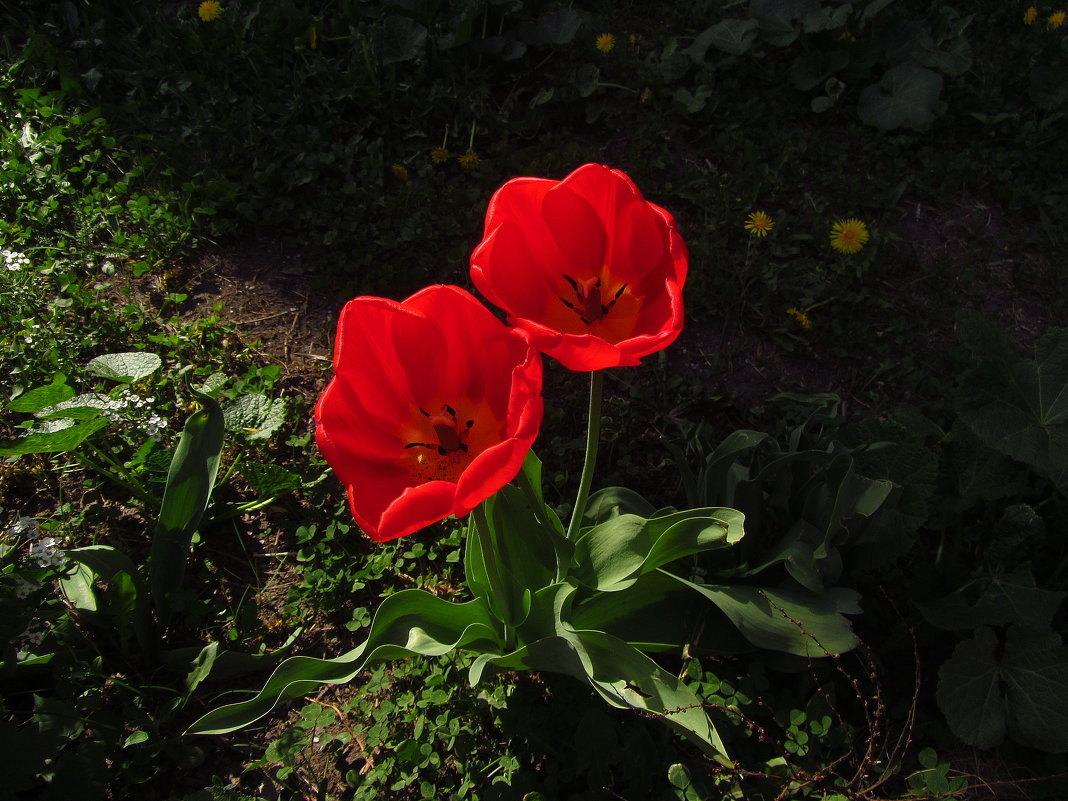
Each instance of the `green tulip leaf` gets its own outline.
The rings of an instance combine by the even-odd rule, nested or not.
[[[611,518],[585,531],[576,543],[574,576],[585,585],[599,591],[613,592],[625,589],[633,584],[641,574],[688,555],[734,544],[742,538],[742,513],[729,509],[705,508],[676,512],[647,520],[636,515],[626,514]]]
[[[576,543],[574,577],[594,589],[608,592],[625,588],[630,585],[639,573],[654,542],[646,529],[647,520],[636,515],[624,514],[597,525],[584,534]]]
[[[485,654],[477,658],[471,669],[470,678],[473,685],[479,681],[486,667],[492,665],[501,669],[546,671],[566,674],[588,682],[607,703],[618,708],[632,708],[654,716],[701,747],[708,754],[721,761],[725,759],[725,748],[701,701],[688,686],[625,641],[604,632],[587,630],[573,630],[534,641],[508,654],[499,656]]]
[[[223,442],[223,414],[218,404],[209,396],[197,395],[204,408],[189,417],[171,460],[160,513],[156,524],[151,547],[149,581],[161,623],[166,624],[172,611],[172,596],[181,586],[192,539],[207,508],[216,478]]]
[[[706,585],[696,584],[662,570],[680,584],[701,594],[717,606],[745,638],[754,646],[812,658],[842,653],[855,647],[859,642],[845,614],[860,614],[857,592],[843,588],[831,588],[819,596],[789,590],[744,586]]]
[[[591,494],[588,500],[584,516],[584,521],[594,525],[624,514],[630,514],[645,518],[651,517],[657,509],[638,493],[623,487],[607,487]]]
[[[417,655],[440,656],[459,648],[474,645],[484,651],[499,648],[496,625],[484,601],[480,599],[462,604],[453,603],[422,590],[411,589],[401,591],[385,599],[372,620],[367,640],[345,655],[332,659],[321,659],[299,656],[288,658],[278,666],[261,690],[253,698],[218,708],[198,719],[188,730],[188,734],[223,734],[243,727],[265,716],[279,704],[313,691],[323,684],[337,684],[349,682],[371,663]]]

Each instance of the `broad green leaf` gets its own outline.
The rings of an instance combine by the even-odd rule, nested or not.
[[[960,590],[940,599],[918,604],[922,614],[931,624],[946,630],[969,629],[984,625],[999,626],[1011,624],[1040,628],[1049,627],[1067,592],[1037,588],[1029,565],[1021,565],[1010,573],[992,576],[977,584],[980,589],[974,603],[967,602],[970,594]]]
[[[190,669],[184,680],[185,690],[183,697],[187,700],[195,689],[210,674],[219,654],[218,642],[212,642],[202,648],[191,664]]]
[[[824,84],[830,76],[846,67],[849,62],[849,57],[847,52],[843,50],[817,50],[800,53],[794,60],[787,72],[787,78],[793,86],[801,91],[810,91]]]
[[[612,634],[647,653],[671,652],[677,654],[688,644],[700,639],[703,646],[713,644],[719,653],[720,639],[712,630],[702,599],[696,594],[684,588],[660,571],[642,574],[628,589],[611,593],[595,592],[577,600],[569,619],[575,628],[597,630]],[[727,647],[726,652],[748,651],[749,644],[742,640],[739,647]],[[724,623],[736,641],[741,639],[724,618]]]
[[[689,510],[649,521],[646,528],[655,541],[642,566],[642,572],[648,572],[686,556],[736,544],[744,535],[744,515],[737,510],[724,508],[709,508]]]
[[[952,731],[967,744],[980,748],[997,746],[1003,739],[1006,727],[1006,713],[1004,700],[999,689],[999,674],[995,653],[997,638],[989,628],[980,627],[973,638],[958,643],[951,657],[940,667],[936,699]]]
[[[870,20],[896,0],[869,0],[861,14],[861,20],[864,21]]]
[[[859,614],[858,596],[854,591],[842,588],[832,588],[822,595],[818,596],[787,590],[745,586],[706,585],[696,584],[662,570],[680,584],[701,594],[718,607],[749,642],[758,647],[810,657],[819,657],[846,652],[859,643],[845,614]]]
[[[40,409],[36,414],[43,419],[57,419],[68,418],[74,420],[90,420],[99,417],[102,412],[112,407],[108,396],[97,393],[82,393],[64,400]]]
[[[1005,652],[1001,668],[1005,687],[1009,732],[1016,741],[1028,746],[1052,753],[1068,752],[1068,647],[1061,644],[1060,637],[1051,630],[1041,631],[1020,626],[1011,626],[1007,632]]]
[[[796,40],[800,32],[800,19],[820,9],[818,0],[751,0],[749,11],[752,17],[759,23],[761,35],[772,45],[782,47],[789,45]]]
[[[534,21],[522,23],[517,27],[516,32],[517,37],[527,44],[534,46],[558,46],[565,45],[571,42],[581,26],[581,18],[575,10],[569,7],[564,7],[546,14]]]
[[[958,419],[954,424],[945,442],[946,465],[955,490],[948,498],[941,498],[941,506],[952,512],[965,511],[980,501],[993,501],[1018,493],[1024,489],[1020,486],[1021,472],[1018,466],[1003,454],[986,445],[968,426]]]
[[[68,569],[67,575],[59,580],[60,588],[65,598],[72,608],[92,612],[97,611],[98,607],[94,585],[97,574],[86,565],[75,561],[72,569]]]
[[[223,415],[219,406],[211,397],[197,395],[204,408],[189,417],[171,460],[161,508],[152,540],[149,581],[153,598],[162,624],[167,625],[172,609],[171,595],[182,585],[191,542],[209,502],[216,478],[223,441]]]
[[[834,9],[825,7],[809,11],[805,14],[802,20],[803,31],[808,34],[845,29],[853,12],[852,4],[847,2]]]
[[[419,57],[424,54],[427,35],[427,28],[409,17],[393,16],[386,16],[377,31],[374,40],[376,51],[383,64],[391,64],[411,60]]]
[[[965,390],[970,394],[959,411],[960,418],[986,445],[1042,472],[1060,487],[1068,484],[1068,327],[1051,327],[1036,345],[1034,360],[1011,354],[1004,348],[994,348],[994,359],[988,358],[968,379]]]
[[[75,391],[65,383],[65,378],[58,374],[51,384],[27,391],[7,404],[7,409],[14,412],[35,413],[47,407],[69,399],[75,395]]]
[[[251,699],[218,708],[197,720],[186,732],[192,734],[223,734],[245,726],[264,716],[280,703],[316,690],[321,684],[338,684],[350,681],[369,664],[415,655],[438,656],[466,646],[474,646],[483,651],[499,648],[498,630],[487,607],[481,599],[462,604],[456,604],[421,590],[412,589],[401,591],[385,599],[372,620],[367,641],[345,655],[332,659],[319,659],[300,656],[288,658],[274,671],[263,688]]]
[[[53,453],[68,452],[77,448],[84,440],[109,424],[107,417],[98,417],[78,424],[59,427],[49,430],[32,433],[20,440],[6,442],[0,446],[0,456],[6,456],[41,453]]]
[[[709,44],[724,52],[733,55],[741,55],[748,51],[757,37],[760,26],[756,20],[752,19],[741,20],[737,19],[725,19],[704,32],[702,36],[706,36]]]
[[[642,574],[685,556],[736,543],[743,535],[743,516],[737,510],[708,508],[676,512],[647,520],[635,515],[625,514],[611,518],[586,531],[575,544],[575,577],[585,585],[600,591],[613,592],[627,588]]]
[[[119,633],[124,637],[132,632],[143,649],[150,650],[156,645],[150,631],[151,621],[151,608],[145,585],[135,564],[123,553],[109,546],[93,545],[65,551],[66,557],[81,566],[69,582],[62,580],[60,585],[70,601],[86,604],[81,609],[101,612],[107,611],[115,615],[122,629]],[[91,583],[87,587],[84,582],[86,578],[82,568],[89,571],[94,577],[111,585],[111,592],[104,595],[106,599],[104,606],[100,603],[102,596]]]
[[[634,515],[624,514],[606,521],[590,529],[576,543],[574,576],[580,581],[600,591],[612,591],[624,588],[633,582],[644,563],[653,541],[646,529],[646,519]]]
[[[893,130],[904,127],[920,130],[927,128],[934,120],[941,109],[939,102],[943,84],[942,75],[912,62],[907,62],[890,68],[878,83],[866,87],[861,93],[858,104],[858,114],[863,122],[883,130]]]
[[[240,465],[239,471],[246,481],[253,492],[261,499],[266,499],[282,495],[298,489],[302,483],[301,477],[275,464],[252,462],[245,462]]]
[[[656,511],[655,507],[639,494],[624,487],[609,487],[597,491],[590,495],[587,504],[583,521],[592,524],[601,523],[613,517],[625,514],[630,514],[645,518],[651,517]]]
[[[100,355],[91,360],[86,366],[87,371],[101,377],[125,383],[133,383],[152,374],[162,366],[162,361],[157,354],[140,351]]]
[[[748,475],[748,470],[741,469],[740,459],[742,455],[755,449],[768,439],[767,433],[748,430],[736,430],[726,437],[706,460],[704,467],[700,470],[697,486],[698,496],[694,505],[735,504],[734,495],[737,484]]]
[[[487,503],[487,514],[492,522],[499,562],[503,568],[520,586],[534,591],[553,583],[570,562],[574,546],[555,528],[553,519],[544,505],[535,508],[527,494],[514,485],[505,485]],[[558,560],[564,563],[558,566]]]
[[[223,407],[223,415],[226,430],[243,433],[250,440],[267,439],[282,426],[285,420],[286,405],[284,399],[270,399],[263,395],[242,395]]]

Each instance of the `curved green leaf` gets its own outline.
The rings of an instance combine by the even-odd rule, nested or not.
[[[725,614],[744,637],[755,646],[812,658],[841,653],[854,648],[859,642],[845,614],[859,614],[858,596],[854,591],[842,588],[831,588],[823,595],[815,596],[787,590],[746,586],[700,585],[661,570],[684,586],[689,587],[709,599]]]
[[[604,522],[609,519],[624,514],[631,514],[646,518],[651,517],[657,509],[638,493],[624,487],[607,487],[591,494],[588,500],[584,516],[584,522],[591,524],[596,524]]]
[[[477,682],[486,666],[491,664],[502,669],[548,671],[567,674],[589,683],[607,703],[618,708],[631,708],[651,714],[694,742],[707,753],[721,761],[725,759],[725,748],[701,701],[688,686],[636,649],[617,637],[599,631],[576,630],[540,639],[505,655],[483,655],[471,666],[471,681]]]
[[[298,656],[287,659],[273,672],[265,685],[253,698],[218,708],[197,720],[186,732],[192,734],[221,734],[241,728],[264,716],[280,703],[312,691],[322,684],[347,683],[370,663],[416,655],[440,656],[453,650],[478,643],[480,649],[498,649],[499,639],[495,624],[484,601],[480,599],[462,604],[453,603],[422,590],[402,590],[384,600],[373,619],[367,641],[345,655],[332,659],[320,659]]]
[[[684,556],[734,544],[742,538],[744,515],[733,509],[705,508],[682,511],[647,519],[629,513],[613,517],[587,530],[575,544],[575,577],[585,585],[600,591],[613,592],[626,589],[641,575]]]

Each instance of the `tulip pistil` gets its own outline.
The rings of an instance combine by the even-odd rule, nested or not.
[[[628,285],[624,283],[606,303],[602,295],[602,281],[598,275],[587,279],[577,280],[565,274],[562,277],[568,282],[575,294],[575,304],[561,296],[556,296],[567,308],[576,312],[583,323],[590,325],[606,316],[626,290]]]

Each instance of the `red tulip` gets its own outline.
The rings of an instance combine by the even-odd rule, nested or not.
[[[371,296],[350,300],[340,315],[334,354],[334,376],[315,407],[317,444],[341,482],[347,486],[352,513],[360,527],[374,540],[383,541],[404,536],[450,515],[463,516],[517,475],[539,429],[543,413],[541,356],[523,332],[507,327],[469,293],[459,287],[438,285],[425,288],[401,303]]]
[[[667,347],[678,337],[683,325],[682,290],[688,267],[687,249],[669,212],[645,200],[625,173],[595,164],[584,165],[561,181],[521,177],[505,183],[491,199],[486,216],[484,239],[471,256],[472,282],[485,297],[508,313],[510,323],[529,332],[536,346],[572,370],[588,371],[619,365],[638,365],[642,357]]]

